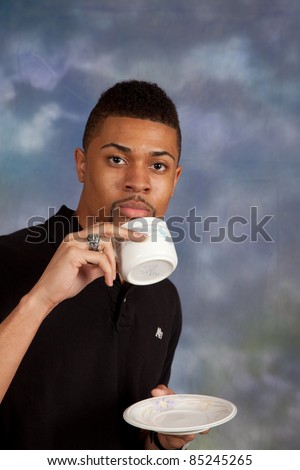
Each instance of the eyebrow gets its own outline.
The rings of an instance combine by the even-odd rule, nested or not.
[[[112,147],[116,148],[121,151],[127,153],[131,152],[131,149],[128,147],[126,147],[116,143],[109,143],[104,145],[100,148],[103,149],[108,147]]]
[[[113,147],[125,153],[129,153],[133,150],[131,148],[115,143],[111,142],[102,146],[101,149],[103,149],[109,147]],[[149,152],[149,154],[150,156],[157,157],[166,155],[170,157],[176,162],[175,157],[170,153],[166,151],[162,150],[163,151],[153,151]]]
[[[166,155],[170,157],[175,161],[175,157],[170,153],[166,151],[153,151],[149,153],[151,157],[152,156],[157,157]]]

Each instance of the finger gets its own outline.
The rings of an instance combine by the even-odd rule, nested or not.
[[[181,436],[185,443],[188,443],[192,441],[196,438],[196,434],[188,434],[190,435]]]
[[[123,231],[122,234],[120,231],[120,236],[118,235],[114,238],[118,241],[123,241],[128,240],[136,242],[142,242],[148,238],[148,235],[144,233],[139,232],[128,229],[123,229],[126,230],[127,230],[127,232],[126,236],[123,235]]]
[[[95,250],[102,252],[108,259],[110,263],[112,271],[112,275],[113,281],[116,277],[116,260],[115,253],[111,238],[105,235],[104,235],[100,237],[99,243],[98,250]]]
[[[102,271],[105,279],[105,283],[109,286],[112,286],[114,281],[115,271],[112,267],[111,263],[109,259],[104,252],[98,251],[93,251],[89,250],[84,252],[84,256],[87,263],[95,265],[99,267]]]
[[[100,260],[101,268],[108,265],[104,264],[103,255],[107,258],[111,266],[112,280],[114,280],[116,276],[116,263],[114,251],[110,237],[104,236],[100,237],[99,244],[97,249],[92,250],[88,241],[86,237],[82,237],[87,233],[87,237],[91,233],[97,233],[95,232],[87,232],[85,230],[78,233],[69,234],[69,236],[65,238],[65,242],[67,242],[69,246],[75,246],[80,249],[94,253],[100,252],[102,256],[99,259],[92,256],[92,262],[90,255],[87,259],[88,264],[97,264]],[[109,280],[109,286],[111,283]],[[85,243],[80,243],[83,241]]]
[[[67,256],[75,267],[79,269],[88,264],[99,268],[101,273],[105,278],[106,285],[112,286],[115,274],[115,269],[112,265],[111,259],[112,255],[110,254],[110,259],[104,252],[100,251],[96,251],[87,249],[83,249],[82,244],[72,241],[74,242],[70,242],[64,246],[60,247],[62,253],[66,254],[62,256]],[[108,250],[111,250],[110,244],[107,244]]]
[[[127,240],[136,241],[143,241],[147,238],[147,234],[134,231],[128,229],[123,227],[114,225],[112,223],[104,223],[96,224],[92,226],[88,227],[78,232],[68,235],[65,240],[68,241],[76,240],[77,241],[86,241],[88,234],[93,233],[99,234],[100,238],[106,241],[106,238],[112,239],[113,238],[119,241]]]
[[[133,231],[124,227],[119,226],[111,224],[112,223],[105,223],[101,226],[99,226],[99,234],[101,237],[104,236],[112,238],[118,241],[122,241],[126,240],[137,241],[137,242],[145,240],[147,238],[147,234],[135,231]]]
[[[101,244],[100,250],[107,258],[110,264],[112,272],[112,277],[114,281],[116,277],[116,259],[115,254],[111,241],[108,243],[107,241],[105,244]]]
[[[167,387],[167,386],[163,384],[160,384],[151,391],[152,396],[155,397],[163,396],[175,394],[175,392],[171,389]]]
[[[210,431],[210,429],[206,429],[208,430],[205,430],[199,433],[199,434],[204,435],[209,433]]]

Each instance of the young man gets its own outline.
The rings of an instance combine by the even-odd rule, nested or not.
[[[120,227],[121,223],[133,217],[164,216],[181,172],[179,164],[181,137],[176,107],[164,92],[155,84],[133,80],[119,83],[103,93],[88,119],[83,138],[83,148],[74,150],[78,177],[83,187],[77,210],[73,212],[64,206],[43,225],[25,229],[0,238],[0,258],[5,278],[1,286],[0,313],[0,397],[2,401],[0,415],[1,446],[6,449],[95,449],[180,448],[195,436],[150,435],[126,424],[122,418],[123,409],[135,402],[149,397],[173,393],[166,385],[170,377],[171,365],[181,328],[180,304],[176,289],[169,279],[149,286],[135,286],[122,282],[118,275],[112,243],[113,236],[133,239],[139,244],[145,237]],[[100,235],[99,250],[92,250],[87,240],[89,234]],[[158,326],[164,333],[160,339],[155,336]]]

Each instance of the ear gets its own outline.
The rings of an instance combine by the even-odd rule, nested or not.
[[[86,155],[84,151],[80,148],[76,148],[74,153],[74,157],[76,166],[76,168],[78,179],[81,183],[84,183],[85,179],[86,159]]]
[[[173,197],[176,187],[182,171],[182,166],[178,165],[175,171],[173,186],[172,193],[171,192],[171,197]]]

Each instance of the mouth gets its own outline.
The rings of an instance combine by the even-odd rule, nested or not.
[[[126,201],[121,202],[114,207],[114,210],[118,211],[119,216],[124,217],[127,219],[137,218],[150,217],[155,215],[155,209],[148,203],[131,199]]]

